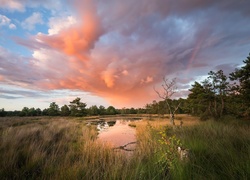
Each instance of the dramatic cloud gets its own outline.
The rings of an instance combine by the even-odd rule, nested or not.
[[[48,45],[52,48],[54,48],[65,53],[65,54],[74,56],[79,59],[84,61],[88,59],[87,58],[89,51],[94,47],[94,43],[98,40],[102,32],[101,26],[97,14],[96,9],[92,1],[86,0],[82,2],[84,2],[84,6],[80,3],[76,2],[76,7],[82,7],[79,11],[79,15],[78,24],[77,24],[59,32],[58,34],[52,34],[56,32],[54,31],[51,35],[51,29],[50,32],[50,36],[46,35],[41,35],[38,37],[40,42]],[[72,23],[72,17],[69,22]]]
[[[54,17],[50,18],[49,23],[50,30],[49,28],[48,33],[49,35],[53,35],[58,34],[61,30],[69,28],[71,26],[76,24],[77,23],[76,19],[72,16],[67,16],[69,17]]]
[[[64,89],[79,90],[90,93],[99,97],[103,97],[113,104],[119,106],[142,106],[158,97],[153,89],[154,86],[159,88],[163,77],[173,78],[177,77],[178,86],[181,91],[178,96],[186,96],[191,83],[207,74],[211,70],[223,69],[227,74],[241,62],[242,58],[248,56],[250,45],[250,24],[249,1],[223,0],[219,1],[177,0],[154,0],[135,1],[129,0],[124,1],[114,0],[103,1],[99,0],[75,0],[71,7],[72,15],[63,15],[49,18],[47,35],[40,33],[32,37],[28,41],[18,39],[18,43],[26,46],[33,52],[27,64],[16,58],[21,66],[10,68],[7,54],[3,58],[4,69],[16,71],[12,74],[5,71],[0,71],[3,79],[15,82],[26,81],[27,86],[31,85],[41,89],[51,90]],[[26,73],[22,73],[23,68],[29,69]],[[30,29],[34,28],[34,23],[30,23]]]

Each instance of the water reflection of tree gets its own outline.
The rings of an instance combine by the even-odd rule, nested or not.
[[[105,121],[98,123],[97,128],[97,129],[101,131],[102,130],[108,129],[109,128],[109,124],[106,122]]]
[[[128,124],[129,121],[127,120],[118,120],[120,124],[124,125]]]
[[[115,125],[116,123],[116,121],[108,121],[107,123],[110,127]]]

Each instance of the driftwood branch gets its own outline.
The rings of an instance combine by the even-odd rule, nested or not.
[[[133,142],[130,142],[122,146],[117,147],[113,148],[113,150],[118,149],[126,151],[134,151],[134,149],[129,149],[125,148],[129,145],[138,143],[137,142],[137,141]]]

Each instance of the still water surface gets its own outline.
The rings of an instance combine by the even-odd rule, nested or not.
[[[105,143],[107,143],[114,147],[118,147],[126,145],[125,150],[134,150],[135,146],[136,138],[136,132],[135,128],[129,126],[129,124],[133,121],[129,120],[117,119],[119,120],[112,121],[102,122],[97,125],[98,133],[99,131],[98,139]]]

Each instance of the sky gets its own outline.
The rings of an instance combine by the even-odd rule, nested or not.
[[[176,78],[178,90],[175,97],[186,97],[192,84],[205,78],[210,70],[216,71],[221,69],[227,74],[233,72],[235,68],[240,67],[250,52],[250,0],[244,0],[125,0],[59,0],[55,1],[47,0],[0,0],[0,108],[7,110],[20,110],[24,107],[47,108],[51,102],[56,102],[60,107],[78,97],[89,106],[93,105],[114,106],[118,108],[127,107],[142,107],[154,100],[160,100],[154,89],[161,89],[163,77],[169,79]]]

